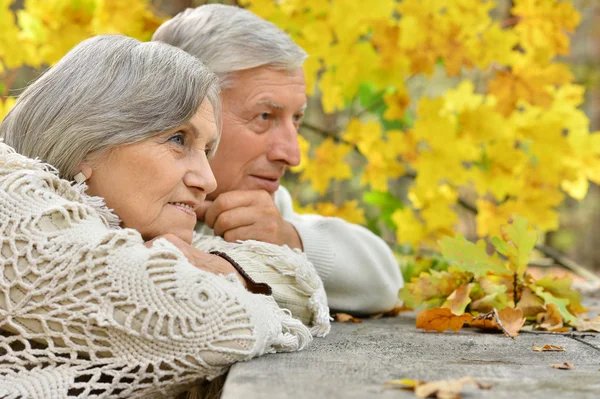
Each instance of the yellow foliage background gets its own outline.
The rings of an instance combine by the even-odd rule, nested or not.
[[[287,181],[303,202],[296,207],[301,212],[316,212],[362,224],[388,239],[396,250],[405,252],[425,247],[435,248],[441,238],[464,228],[462,209],[476,210],[474,236],[485,237],[500,234],[499,227],[520,214],[542,233],[559,229],[559,207],[567,196],[579,200],[586,196],[590,182],[600,184],[600,134],[590,131],[590,121],[581,109],[585,88],[575,83],[572,71],[560,58],[570,53],[570,37],[582,19],[569,0],[514,0],[508,13],[499,11],[497,2],[486,0],[380,0],[368,3],[348,0],[242,0],[238,3],[287,31],[310,55],[305,65],[308,91],[312,98],[300,141],[304,161]],[[12,0],[0,0],[0,55],[1,91],[0,116],[6,114],[15,100],[9,95],[23,68],[39,70],[55,62],[77,43],[95,34],[119,32],[145,41],[167,16],[148,0],[25,0],[18,9]],[[431,78],[447,77],[448,88],[432,96],[415,89],[415,81],[426,86]],[[341,190],[347,184],[352,190]]]

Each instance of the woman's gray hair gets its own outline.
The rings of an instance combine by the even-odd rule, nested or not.
[[[61,177],[71,180],[78,165],[91,156],[99,156],[117,146],[136,143],[183,125],[196,113],[206,97],[212,104],[219,129],[220,106],[218,78],[196,58],[176,48],[163,43],[153,42],[142,43],[135,39],[117,35],[104,35],[85,40],[79,44],[23,92],[0,126],[0,136],[20,154],[46,162],[57,168]]]
[[[235,72],[262,66],[272,66],[277,69],[292,70],[301,68],[308,54],[284,32],[273,24],[242,8],[217,4],[209,4],[187,9],[161,25],[154,34],[152,40],[164,42],[180,48],[197,57],[219,76],[221,87],[226,88],[232,86],[231,75]]]

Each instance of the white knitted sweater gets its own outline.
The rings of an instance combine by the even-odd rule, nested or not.
[[[312,340],[309,329],[276,304],[272,297],[248,293],[233,276],[219,276],[194,268],[174,245],[165,240],[157,240],[152,248],[146,248],[140,234],[134,230],[116,228],[117,218],[96,199],[86,196],[57,175],[49,166],[22,156],[0,141],[0,398],[62,399],[67,398],[171,398],[203,379],[211,379],[223,373],[231,364],[267,353],[300,350]],[[282,247],[279,259],[268,268],[293,275],[312,313],[313,334],[324,335],[329,328],[322,284],[311,277],[315,273],[310,264],[297,257],[289,268],[282,266],[281,259],[288,257],[291,250]],[[232,257],[244,267],[244,258],[251,259],[251,253],[262,250],[274,255],[277,251],[272,246],[234,244]],[[220,247],[218,242],[197,240],[200,247]]]

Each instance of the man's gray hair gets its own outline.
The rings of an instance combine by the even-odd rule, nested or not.
[[[262,66],[267,66],[290,71],[301,68],[307,56],[306,52],[299,46],[284,32],[273,24],[242,8],[217,4],[209,4],[185,10],[160,26],[154,34],[152,40],[161,41],[180,48],[197,57],[219,76],[221,87],[226,88],[232,86],[231,75],[236,72]]]
[[[117,35],[104,35],[85,40],[79,44],[23,92],[0,126],[0,136],[20,154],[46,162],[57,168],[61,177],[71,180],[78,165],[89,157],[99,156],[120,145],[137,143],[187,123],[198,110],[205,97],[213,105],[217,125],[220,119],[220,106],[218,78],[196,58],[174,47],[158,42],[142,43],[135,39]]]

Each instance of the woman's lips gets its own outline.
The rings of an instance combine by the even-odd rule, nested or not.
[[[192,209],[176,204],[170,203],[168,204],[183,212],[195,218],[196,218],[196,214]]]
[[[280,178],[271,178],[252,175],[250,177],[254,180],[255,186],[259,189],[263,189],[271,193],[277,191],[280,185]]]

